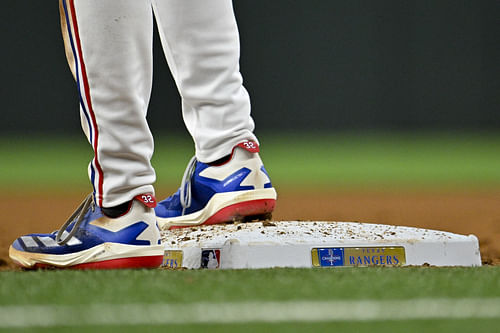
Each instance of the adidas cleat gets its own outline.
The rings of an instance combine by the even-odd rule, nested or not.
[[[155,268],[161,265],[163,257],[163,248],[153,208],[156,203],[154,197],[148,193],[136,197],[131,202],[128,211],[120,217],[111,218],[104,215],[99,207],[95,206],[92,194],[87,197],[59,231],[48,234],[32,234],[20,237],[10,246],[9,255],[14,262],[24,268],[52,268],[100,269],[135,268]]]
[[[270,218],[275,206],[277,194],[271,183],[268,175],[259,156],[259,146],[254,142],[248,141],[239,144],[235,147],[228,161],[219,165],[213,165],[200,162],[194,156],[189,163],[184,175],[180,188],[176,193],[159,203],[155,209],[159,226],[161,230],[202,225]]]

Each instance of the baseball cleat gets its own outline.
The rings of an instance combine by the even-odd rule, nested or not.
[[[14,262],[24,268],[59,268],[92,269],[143,268],[155,268],[161,266],[164,250],[162,245],[154,211],[156,203],[153,195],[144,194],[135,197],[126,213],[116,218],[111,218],[104,215],[99,207],[95,205],[92,194],[87,197],[63,226],[60,230],[49,234],[31,234],[20,237],[10,246],[9,255]]]
[[[255,219],[270,218],[272,211],[274,210],[277,194],[258,154],[259,150],[257,143],[250,141],[246,141],[235,146],[228,161],[219,165],[206,164],[198,161],[193,156],[186,169],[179,189],[175,194],[160,202],[155,209],[159,226],[161,230],[202,225],[214,224]]]

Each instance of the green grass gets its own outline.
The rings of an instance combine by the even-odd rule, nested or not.
[[[216,271],[212,270],[193,270],[175,271],[163,270],[143,271],[66,271],[0,272],[0,308],[9,305],[53,305],[86,306],[94,304],[187,304],[199,302],[212,303],[264,301],[320,301],[343,300],[388,300],[435,299],[496,298],[500,297],[500,267],[464,268],[353,268],[331,269],[280,269]],[[189,332],[201,329],[212,332],[221,331],[245,332],[258,330],[295,332],[310,330],[377,332],[386,332],[387,328],[413,333],[424,328],[426,332],[457,332],[471,331],[475,327],[480,327],[482,332],[494,332],[500,322],[500,316],[488,319],[438,320],[361,321],[277,323],[265,323],[261,322],[234,324],[176,324],[170,327]],[[70,330],[79,332],[93,328],[108,332],[127,332],[154,331],[162,327],[158,325],[86,326],[72,326]],[[51,328],[51,332],[63,331],[69,327]],[[28,328],[18,331],[29,332]]]
[[[494,186],[500,184],[500,135],[472,134],[445,134],[373,133],[361,134],[330,135],[270,137],[264,144],[263,150],[266,166],[272,174],[274,181],[302,185],[373,186],[408,186],[412,187],[459,186]]]
[[[475,333],[497,333],[500,320],[496,319],[464,320],[459,319],[450,321],[434,320],[388,321],[346,322],[292,323],[256,323],[234,324],[205,324],[183,325],[176,324],[162,325],[105,326],[90,326],[80,327],[68,326],[44,328],[40,327],[29,329],[15,329],[11,328],[0,331],[11,332],[61,333],[72,332],[78,333],[99,332],[141,333],[164,332],[174,332],[197,333],[201,332],[234,333],[246,333],[265,332],[284,333],[307,332],[363,333],[390,332],[417,333],[425,332],[448,333],[468,332]]]
[[[278,134],[261,136],[262,156],[274,183],[281,187],[307,186],[322,187],[354,187],[358,186],[369,187],[392,186],[421,187],[498,187],[500,183],[500,135],[489,133],[346,133],[337,135],[323,134]],[[26,139],[12,138],[3,138],[0,143],[0,155],[2,159],[0,166],[0,185],[7,190],[31,188],[62,188],[88,186],[87,165],[93,154],[84,138],[30,138]],[[156,142],[156,149],[153,163],[158,175],[157,186],[178,186],[186,164],[194,151],[191,140],[185,136],[174,136],[168,138],[160,137]]]
[[[45,304],[49,301],[52,304],[133,303],[151,303],[162,302],[185,303],[200,301],[215,302],[250,301],[254,300],[267,301],[349,299],[400,299],[428,297],[432,298],[447,297],[455,298],[474,297],[500,297],[500,267],[487,266],[480,268],[352,268],[330,269],[273,269],[251,270],[186,270],[182,271],[164,270],[65,271],[1,272],[0,277],[0,305]]]

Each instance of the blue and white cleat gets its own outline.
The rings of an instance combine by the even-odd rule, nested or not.
[[[191,159],[185,172],[180,188],[176,193],[159,203],[155,209],[160,230],[222,223],[255,219],[270,218],[275,206],[277,194],[259,156],[259,146],[255,142],[247,141],[236,145],[228,161],[220,165],[211,165],[197,161],[195,157]]]
[[[162,245],[154,211],[156,203],[153,195],[145,194],[135,197],[126,213],[116,218],[111,218],[104,215],[99,207],[95,206],[92,194],[87,197],[63,226],[60,230],[49,234],[32,234],[20,237],[10,246],[9,255],[14,262],[24,268],[52,268],[100,269],[135,268],[155,268],[160,266],[162,262],[164,249]]]

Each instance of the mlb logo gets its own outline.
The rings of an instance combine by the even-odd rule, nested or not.
[[[220,249],[204,249],[203,251],[202,249],[201,262],[201,268],[212,269],[216,269],[220,268]]]

